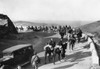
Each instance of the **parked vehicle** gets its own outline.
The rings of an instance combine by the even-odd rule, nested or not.
[[[0,64],[5,65],[14,66],[21,65],[22,66],[30,62],[33,54],[34,52],[33,46],[30,44],[21,44],[19,45],[13,46],[2,51],[3,56],[0,60]]]

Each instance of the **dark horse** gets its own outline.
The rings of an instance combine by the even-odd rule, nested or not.
[[[46,47],[46,49],[45,49],[45,64],[46,64],[47,56],[50,63],[51,59],[52,58],[51,55],[53,53],[53,50],[52,51],[50,47]],[[48,55],[48,56],[47,55]]]
[[[57,48],[55,45],[54,52],[54,62],[53,62],[55,65],[55,59],[57,54],[58,56],[58,60],[60,61],[61,60],[60,56],[61,58],[62,48],[61,49],[59,45],[57,45]]]

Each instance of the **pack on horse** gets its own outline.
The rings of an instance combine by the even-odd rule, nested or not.
[[[56,55],[58,55],[58,59],[60,62],[61,58],[60,59],[62,51],[62,46],[60,45],[56,45],[54,48],[54,57],[53,55],[54,61],[53,62],[55,65],[55,61]]]
[[[46,61],[48,56],[48,61],[50,62],[52,57],[51,55],[53,53],[53,47],[48,42],[46,46],[44,46],[44,51],[45,51],[45,64],[46,64]],[[47,56],[47,55],[49,55]]]

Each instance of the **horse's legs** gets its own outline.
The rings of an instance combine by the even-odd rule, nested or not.
[[[60,62],[60,54],[62,53],[58,53],[58,58]]]
[[[47,54],[45,51],[45,63],[46,65]]]
[[[65,52],[64,48],[61,54],[63,60],[64,57],[65,59]]]
[[[72,51],[74,47],[74,44],[72,44]]]
[[[70,42],[69,46],[69,50],[72,50],[72,43]]]
[[[51,54],[50,52],[48,57],[49,63],[51,60]]]
[[[75,43],[74,41],[72,44],[72,51],[74,49]]]
[[[53,62],[55,65],[55,59],[56,55],[57,54],[53,53]]]

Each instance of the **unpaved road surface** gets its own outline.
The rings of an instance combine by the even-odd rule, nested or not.
[[[41,59],[41,64],[39,64],[39,69],[90,69],[91,65],[91,55],[88,47],[87,42],[83,42],[85,43],[77,43],[76,42],[75,47],[73,51],[71,51],[67,49],[66,50],[66,58],[61,60],[62,61],[57,61],[55,64],[55,65],[51,62],[50,64],[49,62],[46,64],[44,64],[44,51],[39,53],[38,54]],[[31,65],[25,65],[27,66],[23,67],[23,69],[33,69]],[[48,38],[52,38],[51,37],[56,38],[54,37],[59,38],[60,37],[59,34],[57,34],[55,35]]]

